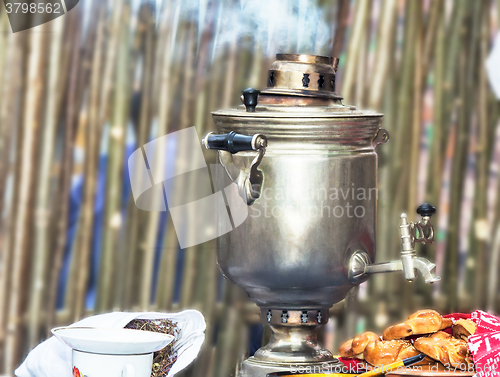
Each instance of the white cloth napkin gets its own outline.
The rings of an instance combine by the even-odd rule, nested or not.
[[[168,319],[176,323],[180,329],[180,333],[174,341],[174,349],[177,353],[178,357],[167,376],[171,377],[188,366],[197,356],[205,338],[204,331],[206,327],[203,315],[195,310],[187,310],[179,313],[131,312],[116,312],[93,316],[84,319],[71,325],[82,327],[98,327],[123,328],[131,321],[135,319]],[[72,377],[72,349],[53,336],[40,344],[31,351],[23,363],[15,372],[16,377]]]

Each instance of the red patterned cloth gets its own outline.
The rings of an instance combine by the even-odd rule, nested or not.
[[[347,358],[339,357],[338,360],[343,363],[346,368],[345,373],[350,373],[357,374],[365,372],[367,370],[366,366],[366,362],[363,360],[358,359],[354,358]]]
[[[500,318],[479,310],[469,314],[465,314],[457,313],[443,316],[447,318],[451,318],[454,322],[459,319],[469,319],[475,322],[477,326],[475,334],[469,337],[468,342],[469,349],[472,355],[478,377],[500,377]]]

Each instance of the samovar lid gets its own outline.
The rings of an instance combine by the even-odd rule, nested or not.
[[[260,91],[253,89],[244,90],[241,99],[243,104],[236,109],[218,110],[211,113],[215,116],[273,118],[287,118],[294,117],[298,118],[363,117],[381,117],[382,114],[371,111],[358,111],[356,107],[342,104],[342,97],[336,91],[336,75],[339,59],[334,57],[298,54],[276,54],[276,60],[269,69],[266,88]]]

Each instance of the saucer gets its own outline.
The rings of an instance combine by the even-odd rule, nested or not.
[[[132,355],[152,353],[161,350],[175,338],[171,335],[139,330],[130,329],[108,328],[74,327],[60,327],[52,329],[52,334],[61,341],[75,350],[85,352],[112,355]]]

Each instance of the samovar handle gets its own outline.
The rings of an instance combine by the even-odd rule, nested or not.
[[[215,134],[211,132],[206,135],[201,143],[208,149],[218,150],[221,163],[225,168],[229,176],[238,186],[240,196],[244,199],[247,205],[252,205],[256,199],[260,197],[262,191],[263,177],[263,173],[258,168],[264,156],[267,145],[267,139],[263,134],[247,135],[243,135],[232,131],[227,134]],[[231,155],[243,151],[257,151],[258,155],[253,160],[248,168],[239,168],[236,174],[232,173],[228,165],[230,163],[234,166]]]
[[[372,145],[375,147],[379,145],[380,144],[386,144],[389,139],[389,133],[386,129],[380,128],[377,133],[372,142]]]
[[[259,134],[251,135],[252,136],[240,134],[232,131],[227,134],[217,134],[210,132],[206,135],[202,141],[202,144],[208,149],[220,150],[229,152],[233,154],[244,151],[259,151],[267,146],[267,138],[263,135]]]

